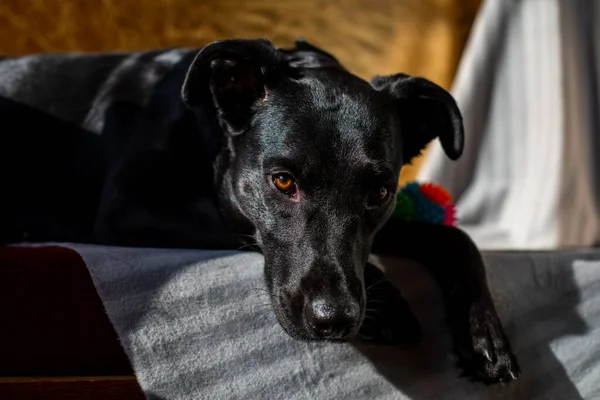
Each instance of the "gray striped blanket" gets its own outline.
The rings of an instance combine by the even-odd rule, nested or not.
[[[450,353],[450,339],[445,325],[440,295],[422,267],[390,259],[373,259],[402,290],[422,324],[425,342],[420,348],[402,349],[364,345],[359,342],[343,344],[298,342],[284,334],[274,318],[262,280],[262,256],[255,253],[207,251],[117,248],[68,244],[81,254],[87,265],[110,318],[131,361],[140,384],[149,399],[311,399],[553,399],[568,400],[600,398],[600,320],[600,252],[486,253],[489,281],[502,319],[522,365],[523,376],[508,386],[485,387],[458,377],[459,372]]]

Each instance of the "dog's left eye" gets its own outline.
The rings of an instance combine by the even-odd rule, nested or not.
[[[388,199],[389,195],[389,191],[384,185],[380,185],[372,188],[368,193],[366,202],[368,207],[372,207],[380,205],[384,203]]]
[[[288,174],[284,173],[280,173],[273,175],[273,182],[276,188],[282,192],[286,194],[291,195],[296,191],[296,184],[292,176]]]

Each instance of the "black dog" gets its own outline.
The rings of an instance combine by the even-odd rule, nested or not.
[[[264,254],[266,280],[278,321],[291,336],[306,340],[347,340],[357,335],[378,342],[410,345],[420,340],[420,326],[399,293],[367,259],[371,252],[410,258],[428,267],[442,288],[458,360],[466,375],[489,384],[514,379],[521,373],[492,303],[480,254],[468,235],[453,227],[388,220],[394,207],[400,169],[437,136],[450,159],[458,159],[464,146],[461,115],[451,95],[426,79],[401,74],[375,78],[370,84],[346,71],[333,56],[300,40],[293,49],[276,49],[266,40],[224,40],[207,45],[197,55],[189,52],[163,76],[147,102],[111,101],[106,108],[101,135],[92,135],[5,99],[0,106],[5,128],[5,168],[14,167],[2,178],[9,194],[3,209],[4,240],[41,240],[87,242],[126,245],[213,248],[253,246]],[[377,322],[361,327],[367,300],[383,300]],[[120,91],[136,91],[135,76]],[[64,86],[77,84],[63,69]],[[48,133],[51,129],[61,129],[60,139]],[[32,134],[41,147],[32,150]],[[70,71],[84,81],[86,73]]]

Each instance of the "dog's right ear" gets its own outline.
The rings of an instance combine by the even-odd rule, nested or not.
[[[211,43],[200,50],[191,64],[189,68],[181,90],[182,97],[187,106],[192,107],[202,104],[214,104],[219,118],[225,127],[228,134],[235,135],[244,131],[250,120],[254,108],[256,104],[267,98],[267,83],[274,80],[282,70],[280,56],[271,42],[265,39],[229,39]]]
[[[404,74],[398,74],[389,76],[376,76],[370,83],[376,90],[390,94],[395,101],[392,104],[402,126],[403,158],[405,163],[410,162],[414,157],[418,156],[428,143],[435,138],[439,137],[442,147],[449,158],[455,160],[461,156],[464,146],[464,132],[461,113],[452,95],[439,86],[424,78],[411,76]]]

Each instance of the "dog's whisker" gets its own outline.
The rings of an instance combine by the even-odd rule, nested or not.
[[[342,334],[346,334],[345,333],[353,330],[356,324],[350,323],[345,326],[338,332],[341,332]]]
[[[366,288],[366,292],[368,295],[369,290],[378,285],[386,281],[386,279],[384,278],[379,278],[377,279]]]
[[[366,315],[365,315],[363,319],[363,321],[371,320],[372,321],[377,321],[377,319],[372,316]]]
[[[250,293],[254,292],[257,296],[265,295],[269,297],[269,298],[273,298],[272,297],[269,292],[265,289],[260,287],[252,287],[254,288],[250,288],[244,292],[244,297],[247,297]]]
[[[366,304],[368,306],[370,304],[386,304],[386,302],[382,300],[374,299],[370,300],[368,300]]]
[[[254,242],[252,243],[248,243],[238,247],[236,250],[240,250],[251,247],[255,246],[259,246],[259,244],[258,242]]]
[[[253,312],[257,310],[267,310],[271,309],[271,304],[269,303],[265,303],[267,304],[255,304],[252,308],[252,310]]]
[[[278,331],[279,333],[285,335],[287,335],[284,329],[280,326],[277,327],[279,328]]]
[[[369,313],[373,314],[373,313],[379,316],[383,315],[382,311],[377,309],[367,309],[365,312],[365,316],[369,315]]]

